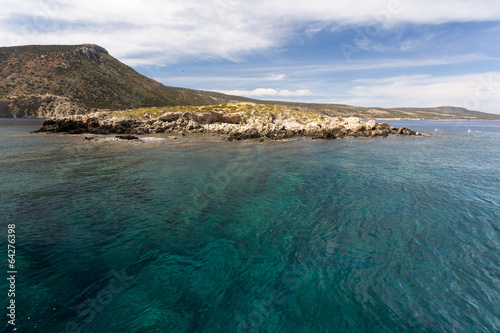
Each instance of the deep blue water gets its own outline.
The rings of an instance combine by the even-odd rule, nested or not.
[[[389,123],[431,133],[433,137],[391,137],[387,139],[347,139],[327,141],[302,139],[280,142],[220,142],[214,137],[181,137],[176,140],[164,137],[146,142],[87,141],[81,136],[28,133],[39,127],[41,120],[0,119],[0,201],[2,262],[3,328],[7,327],[7,224],[16,224],[16,329],[24,332],[500,332],[500,122],[396,121]]]

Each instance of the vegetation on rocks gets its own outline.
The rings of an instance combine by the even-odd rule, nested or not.
[[[216,110],[227,112],[250,112],[233,103],[251,103],[260,105],[256,111],[272,114],[287,110],[310,115],[303,119],[296,117],[299,124],[305,124],[314,112],[316,118],[327,117],[359,117],[365,119],[500,119],[500,115],[489,114],[452,107],[422,108],[369,108],[337,104],[298,103],[277,101],[264,101],[213,92],[166,86],[143,75],[114,58],[102,47],[91,44],[77,45],[36,45],[13,47],[0,47],[0,117],[49,117],[91,113],[100,110],[116,111],[121,109],[124,115],[143,116],[144,112],[148,113],[177,111],[191,112],[193,106],[203,106],[195,112],[210,112]]]
[[[105,109],[114,110],[143,107],[174,105],[205,105],[216,104],[229,100],[216,98],[205,92],[182,88],[168,87],[142,75],[109,55],[105,49],[96,45],[85,44],[76,46],[36,46],[4,47],[0,48],[0,101],[4,102],[0,110],[0,116],[33,117],[46,117],[56,112],[55,107],[51,109],[42,103],[48,98],[65,98],[71,105],[70,114],[89,113],[96,109]],[[18,107],[26,104],[26,108]],[[41,102],[36,106],[36,100]],[[61,112],[61,116],[67,113]]]
[[[364,137],[373,137],[377,136],[386,137],[391,134],[412,135],[418,134],[404,127],[398,129],[385,123],[378,123],[373,120],[366,122],[354,117],[345,118],[325,116],[316,113],[286,109],[281,106],[275,106],[239,103],[241,104],[225,104],[212,107],[177,107],[141,109],[125,111],[101,112],[84,115],[51,118],[44,121],[40,132],[64,132],[74,134],[86,133],[99,134],[108,134],[112,133],[134,135],[158,133],[212,133],[225,135],[228,140],[250,139],[255,138],[282,139],[299,136],[327,139],[333,139],[347,136]]]

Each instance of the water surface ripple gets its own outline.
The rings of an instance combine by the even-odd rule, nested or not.
[[[396,126],[406,125],[416,130],[432,133],[433,137],[394,137],[386,139],[350,139],[319,141],[303,139],[280,142],[219,142],[211,138],[158,139],[140,143],[108,141],[84,141],[82,136],[29,134],[41,121],[0,119],[0,212],[4,224],[16,223],[18,279],[16,296],[18,329],[23,332],[472,332],[500,332],[500,255],[500,122],[441,122],[421,121],[391,122]]]

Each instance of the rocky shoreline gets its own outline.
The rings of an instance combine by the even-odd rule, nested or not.
[[[55,117],[44,120],[43,125],[37,132],[52,132],[74,134],[117,134],[136,135],[158,133],[211,133],[225,135],[229,141],[245,139],[272,139],[277,140],[300,136],[318,139],[332,139],[350,136],[355,137],[386,137],[393,134],[406,135],[423,135],[405,127],[397,128],[386,123],[378,123],[373,120],[365,122],[359,118],[353,117],[346,118],[323,116],[313,119],[300,117],[288,112],[277,114],[273,113],[261,114],[254,112],[246,112],[230,113],[218,111],[210,112],[168,112],[157,116],[148,114],[138,117],[118,115],[111,112],[99,112],[83,115],[76,115],[61,117]]]

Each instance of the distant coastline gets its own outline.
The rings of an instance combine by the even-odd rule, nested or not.
[[[102,47],[94,44],[83,44],[79,45],[31,45],[11,47],[0,47],[0,117],[27,118],[48,118],[90,113],[105,110],[115,111],[142,108],[169,107],[190,108],[201,106],[206,107],[223,104],[245,103],[265,105],[271,108],[278,107],[294,111],[315,113],[319,116],[342,117],[358,117],[362,119],[408,119],[447,120],[466,119],[475,120],[500,119],[500,115],[475,111],[456,106],[420,107],[396,107],[392,108],[368,107],[327,103],[311,103],[269,100],[260,100],[234,95],[227,95],[219,92],[167,86],[143,75],[115,58]]]

